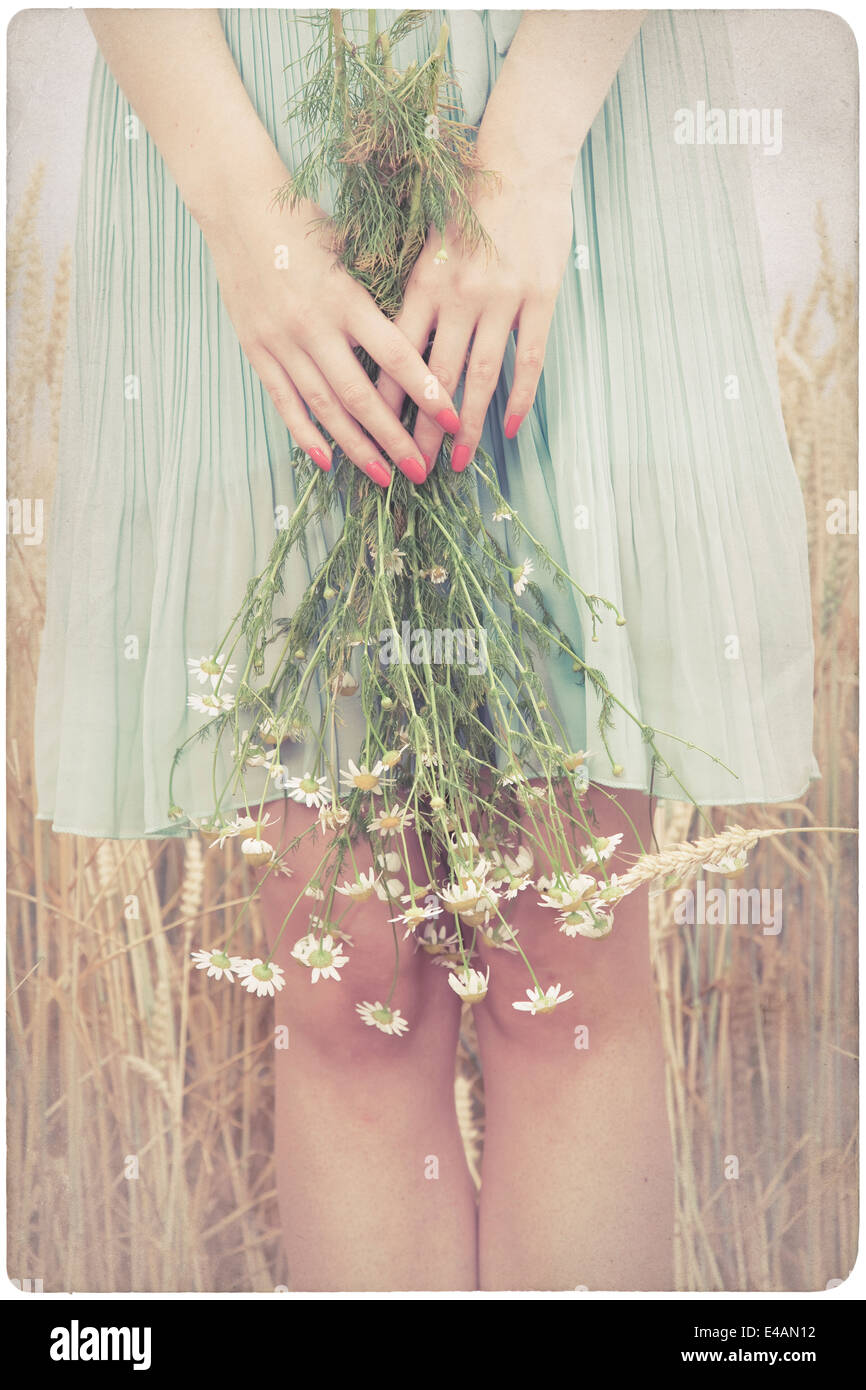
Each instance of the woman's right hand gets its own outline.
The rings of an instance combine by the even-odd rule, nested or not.
[[[263,383],[294,440],[325,472],[332,466],[329,446],[306,412],[308,408],[352,462],[380,486],[387,486],[392,475],[385,456],[415,483],[424,482],[430,467],[397,417],[378,392],[352,350],[360,345],[390,378],[394,379],[438,428],[454,434],[460,426],[452,401],[417,351],[398,328],[383,315],[368,292],[345,271],[329,245],[326,226],[311,226],[323,211],[308,201],[292,211],[269,205],[267,193],[254,206],[244,202],[212,223],[199,219],[213,259],[223,301],[245,353]]]

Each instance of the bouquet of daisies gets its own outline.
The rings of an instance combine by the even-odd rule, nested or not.
[[[294,925],[311,888],[317,904],[291,954],[313,981],[338,981],[349,970],[352,906],[377,894],[387,906],[397,954],[408,937],[448,971],[447,984],[470,1004],[484,999],[490,975],[472,965],[478,938],[525,959],[529,998],[514,1007],[542,1014],[571,996],[556,986],[543,990],[508,918],[512,901],[530,892],[566,936],[606,937],[619,899],[646,879],[637,872],[616,876],[607,866],[620,838],[597,835],[586,803],[587,753],[570,747],[537,671],[551,657],[570,660],[576,683],[591,682],[600,699],[596,755],[621,775],[607,743],[614,716],[636,720],[660,777],[676,775],[656,745],[657,734],[627,709],[548,611],[537,574],[576,591],[592,623],[626,621],[612,602],[581,589],[506,504],[490,460],[480,451],[464,473],[436,467],[422,488],[395,472],[387,492],[374,485],[335,450],[332,474],[326,477],[297,450],[297,505],[212,657],[189,661],[198,686],[189,700],[205,719],[193,739],[210,738],[214,746],[214,807],[201,830],[218,847],[233,837],[260,880],[285,872],[301,840],[315,841],[319,857],[313,883],[288,894],[283,931]],[[406,281],[432,225],[442,234],[451,222],[470,247],[486,243],[469,196],[477,179],[492,177],[479,168],[471,132],[462,124],[445,67],[447,28],[425,63],[397,71],[391,55],[399,39],[427,16],[405,11],[385,34],[371,30],[365,46],[347,41],[338,10],[321,14],[302,95],[289,115],[321,136],[282,194],[287,203],[316,196],[326,175],[337,185],[330,234],[345,265],[390,317],[399,309]],[[343,529],[288,619],[273,616],[287,558],[316,523],[339,514]],[[230,939],[219,951],[196,952],[196,965],[265,995],[283,987],[283,972],[270,956],[252,961],[232,955]],[[282,793],[309,810],[309,825],[287,845],[276,847],[267,805]],[[398,1036],[409,1025],[392,1003],[397,971],[381,1001],[358,1003],[361,1021]],[[363,735],[353,758],[336,758],[337,735],[348,700],[361,709]],[[287,742],[310,749],[306,774],[290,777],[280,758]],[[423,874],[412,870],[408,836],[422,846]],[[264,778],[260,795],[248,796],[249,770]],[[382,652],[380,633],[394,634],[390,660]],[[417,406],[409,402],[403,418],[411,433]],[[378,368],[358,350],[371,378]],[[220,778],[227,747],[231,774]]]

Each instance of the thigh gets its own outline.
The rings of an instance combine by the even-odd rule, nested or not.
[[[455,1040],[460,1004],[447,985],[446,971],[435,968],[404,919],[409,894],[422,904],[429,895],[431,868],[420,839],[408,829],[398,843],[392,839],[355,840],[344,855],[335,883],[356,893],[332,892],[335,834],[319,827],[313,812],[288,800],[268,805],[270,841],[286,852],[282,861],[290,876],[271,874],[262,883],[261,898],[270,951],[285,973],[285,984],[277,999],[279,1014],[336,1039],[344,1046],[347,1032],[359,1050],[391,1046],[400,1038],[411,1043],[416,1036],[439,1036]],[[388,1027],[387,1015],[370,1021],[371,1013],[396,1014],[396,1032],[383,1032],[378,1023]],[[319,949],[310,954],[302,943],[316,940]]]
[[[652,997],[646,889],[641,889],[623,898],[613,909],[611,933],[598,939],[567,934],[562,928],[560,911],[545,905],[546,883],[557,867],[536,841],[552,841],[547,813],[534,809],[530,817],[522,816],[534,858],[530,874],[534,884],[499,907],[516,939],[510,946],[494,946],[482,937],[480,950],[485,970],[490,967],[489,993],[477,1015],[480,1032],[492,1027],[529,1040],[541,1029],[548,1036],[564,1032],[572,1036],[575,1023],[586,1023],[591,1018],[644,1006]],[[651,802],[643,793],[629,790],[614,794],[593,785],[585,795],[580,815],[568,801],[558,803],[563,820],[577,818],[579,826],[570,825],[576,847],[571,866],[574,875],[593,873],[600,884],[626,871],[649,841]],[[527,989],[535,989],[530,966],[542,991],[560,984],[562,996],[571,990],[572,998],[543,1018],[512,1006],[527,1001]],[[579,847],[594,851],[603,861],[581,859]],[[507,939],[506,928],[498,934]]]

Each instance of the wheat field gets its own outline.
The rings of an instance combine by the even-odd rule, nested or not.
[[[236,989],[216,989],[190,967],[190,945],[218,944],[248,887],[237,853],[213,862],[199,839],[117,842],[54,835],[35,815],[32,759],[33,701],[43,607],[45,545],[27,545],[13,524],[8,543],[8,1274],[47,1291],[272,1291],[288,1282],[279,1236],[272,1151],[272,1038],[270,1008]],[[677,1168],[677,1287],[686,1290],[806,1290],[846,1277],[855,1260],[857,1222],[856,841],[824,833],[762,841],[742,885],[773,882],[785,895],[784,931],[774,937],[747,927],[677,925],[670,892],[652,893],[650,936],[666,1050],[669,1111]],[[834,268],[819,209],[816,216],[816,279],[804,305],[783,312],[775,335],[785,423],[807,503],[816,649],[816,753],[823,774],[800,804],[709,812],[716,826],[853,826],[857,808],[857,537],[827,530],[827,504],[857,488],[855,285]],[[57,451],[62,354],[68,314],[70,254],[46,269],[36,230],[45,170],[38,165],[11,223],[8,242],[10,353],[8,421],[9,498],[43,498],[47,518]],[[460,1054],[455,1096],[470,1165],[478,1184],[483,1142],[483,1086],[468,1018]],[[665,802],[656,819],[661,844],[699,831],[690,807]],[[253,913],[240,953],[260,941]]]

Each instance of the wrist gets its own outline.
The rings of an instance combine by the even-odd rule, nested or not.
[[[550,196],[559,192],[566,194],[572,191],[576,157],[548,155],[532,161],[518,158],[513,150],[502,150],[498,158],[496,149],[478,151],[482,169],[498,176],[497,191],[502,195]]]
[[[498,175],[503,190],[542,189],[553,191],[557,188],[572,189],[575,167],[579,154],[579,148],[558,147],[548,143],[541,149],[528,147],[516,132],[503,137],[501,131],[486,136],[482,125],[477,142],[477,152],[481,168]]]
[[[252,222],[262,223],[265,216],[279,211],[275,196],[288,182],[290,175],[274,146],[268,142],[270,147],[247,153],[247,157],[240,161],[222,158],[209,166],[206,176],[193,189],[183,193],[188,210],[209,243],[217,243],[226,238],[234,238],[242,227]]]

